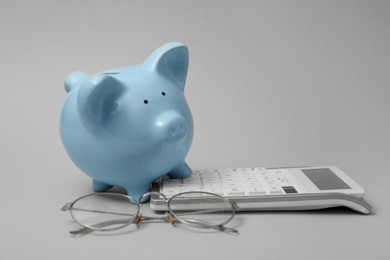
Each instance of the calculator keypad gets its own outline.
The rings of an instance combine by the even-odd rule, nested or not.
[[[293,185],[287,176],[288,174],[282,170],[277,171],[267,170],[264,168],[240,168],[236,169],[202,170],[195,170],[192,175],[184,179],[161,179],[160,191],[168,197],[170,197],[177,193],[191,191],[202,191],[214,193],[224,196],[245,196],[268,195],[275,195],[296,192]]]

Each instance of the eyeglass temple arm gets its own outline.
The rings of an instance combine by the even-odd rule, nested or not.
[[[177,221],[182,223],[186,224],[186,223],[190,225],[194,224],[200,227],[207,228],[215,229],[216,230],[225,232],[227,233],[236,234],[240,233],[236,229],[227,227],[221,224],[220,225],[216,225],[208,224],[208,223],[193,219],[191,219],[181,220],[176,218]]]
[[[108,213],[113,215],[130,216],[135,216],[135,215],[124,213],[120,213],[108,211],[96,210],[85,209],[77,208],[72,207],[72,203],[67,203],[60,209],[65,212],[65,211],[69,211],[70,209],[78,211],[90,212],[99,213]]]
[[[94,228],[103,228],[111,225],[122,224],[127,222],[130,220],[127,218],[125,219],[121,219],[106,221],[100,223],[94,224],[96,225],[90,226],[93,228],[85,227],[81,228],[81,229],[70,231],[69,233],[73,234],[71,235],[87,234],[94,231],[93,227]],[[140,214],[135,218],[134,223],[138,226],[143,221],[141,220],[156,219],[165,219],[165,217],[145,217],[141,215],[143,214]],[[167,222],[171,223],[173,226],[173,218],[172,220],[168,218]]]
[[[81,234],[87,234],[91,232],[96,231],[92,228],[103,228],[108,226],[117,224],[121,224],[125,223],[129,221],[129,219],[125,218],[127,219],[121,219],[106,221],[96,224],[90,227],[84,227],[80,229],[68,232],[74,235]]]
[[[226,232],[227,233],[238,234],[238,230],[224,226],[225,225],[211,225],[200,221],[187,219],[186,221],[197,225],[201,227],[214,229],[220,231]],[[114,220],[102,222],[94,225],[93,227],[100,228],[104,228],[104,227],[116,224],[121,224],[125,223],[129,220],[127,219],[122,219],[118,220]],[[70,231],[69,233],[73,235],[86,234],[87,234],[94,231],[95,230],[88,227],[83,227],[83,228],[76,230]],[[169,218],[168,222],[174,226],[174,222],[172,218],[172,220],[168,217]],[[147,217],[144,219],[162,219],[160,218],[153,218]],[[137,225],[141,222],[142,216],[140,216],[140,220]],[[177,221],[182,222],[184,221],[181,221],[176,219]]]

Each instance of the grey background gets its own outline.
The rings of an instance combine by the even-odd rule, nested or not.
[[[390,1],[0,1],[1,126],[0,259],[107,259],[111,258],[150,259],[154,256],[164,259],[318,259],[389,259],[389,201],[390,89],[389,85]],[[309,212],[239,214],[237,220],[240,236],[217,233],[199,232],[162,224],[146,224],[141,230],[112,235],[92,235],[73,239],[67,232],[76,226],[67,214],[59,210],[64,203],[91,192],[90,179],[79,171],[66,155],[59,137],[59,115],[65,95],[63,80],[68,73],[77,70],[93,73],[120,66],[139,64],[157,47],[169,41],[182,41],[188,45],[190,52],[190,67],[185,91],[195,119],[195,137],[188,159],[193,168],[216,168],[260,166],[337,165],[366,189],[366,200],[374,206],[373,215],[363,216],[344,209]]]

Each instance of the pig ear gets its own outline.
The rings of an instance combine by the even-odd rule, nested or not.
[[[110,116],[118,98],[120,97],[124,88],[120,82],[116,79],[108,75],[98,74],[84,81],[80,87],[77,103],[79,112],[84,124],[91,129],[99,129],[99,126]]]
[[[188,68],[188,64],[189,56],[187,47],[181,43],[168,43],[155,50],[144,63],[144,65],[154,70],[158,73],[162,75],[173,82],[179,89],[183,91],[186,79]]]

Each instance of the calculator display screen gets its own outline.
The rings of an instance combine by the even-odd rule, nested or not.
[[[349,186],[333,172],[328,168],[323,168],[319,169],[303,169],[301,171],[321,190],[325,190],[346,189],[351,189],[351,187]]]

